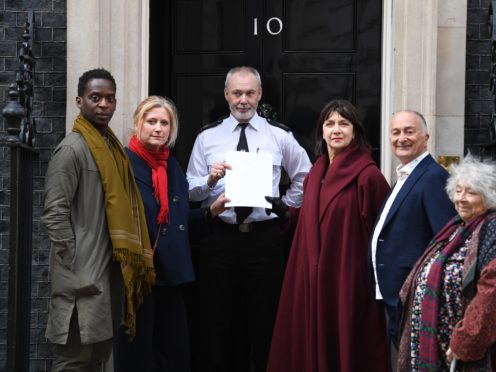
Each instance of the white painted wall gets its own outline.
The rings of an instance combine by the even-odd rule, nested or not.
[[[389,148],[388,134],[391,115],[395,112],[404,109],[412,109],[420,112],[425,116],[430,133],[429,150],[435,157],[442,155],[462,157],[464,142],[465,72],[466,44],[466,27],[467,5],[466,0],[384,0],[383,35],[382,134],[382,152],[381,169],[388,179],[392,178],[394,168],[397,163]]]
[[[102,67],[110,71],[116,80],[117,88],[117,108],[110,125],[117,136],[126,144],[132,125],[132,115],[137,105],[148,93],[148,69],[149,47],[148,35],[149,17],[149,0],[85,0],[83,6],[80,0],[67,0],[67,103],[66,130],[70,131],[78,111],[75,105],[75,98],[77,94],[77,83],[79,76],[86,71],[93,68]]]

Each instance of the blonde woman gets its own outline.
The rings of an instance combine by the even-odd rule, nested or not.
[[[188,183],[177,161],[169,152],[176,140],[178,132],[178,120],[177,109],[172,101],[164,97],[150,96],[139,104],[134,114],[134,135],[131,137],[127,151],[143,201],[150,239],[152,243],[156,282],[151,295],[145,298],[144,304],[137,315],[137,330],[135,339],[129,342],[126,332],[121,330],[116,348],[115,371],[191,371],[188,330],[183,294],[183,285],[195,280],[190,251],[188,232],[190,222],[200,227],[207,227],[211,219],[224,211],[226,199],[223,194],[208,208],[190,210],[188,200]]]

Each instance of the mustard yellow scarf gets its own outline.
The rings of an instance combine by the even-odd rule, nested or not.
[[[125,287],[126,299],[126,313],[123,320],[124,325],[128,327],[131,340],[135,335],[135,321],[137,308],[143,303],[143,297],[150,292],[155,279],[151,247],[145,218],[144,209],[139,191],[135,182],[134,175],[128,159],[122,146],[110,128],[107,129],[109,144],[108,146],[103,137],[97,129],[80,114],[74,122],[73,131],[81,134],[86,142],[98,168],[104,191],[107,222],[113,248],[113,258],[120,262]]]

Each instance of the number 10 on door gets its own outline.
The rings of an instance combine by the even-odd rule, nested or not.
[[[281,19],[277,17],[273,17],[269,19],[268,19],[266,23],[266,29],[269,34],[273,35],[277,35],[282,32],[283,27],[283,23]],[[253,35],[258,36],[258,18],[254,18],[253,21]]]

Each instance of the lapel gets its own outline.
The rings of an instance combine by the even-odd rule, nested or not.
[[[428,169],[428,168],[434,161],[431,155],[429,154],[417,165],[412,173],[408,177],[406,181],[397,195],[391,207],[384,223],[383,228],[385,227],[396,213],[407,196],[416,184],[421,178]]]
[[[152,175],[152,170],[144,160],[135,153],[126,147],[125,149],[128,156],[133,166],[133,172],[135,177],[142,183],[153,190]],[[167,168],[168,190],[169,196],[176,188],[176,184],[177,162],[173,161],[173,156],[169,156],[167,160]]]
[[[371,235],[372,236],[374,232],[379,221],[381,215],[383,211],[387,201],[392,193],[396,183],[391,186],[389,191],[384,200],[378,211],[374,224]],[[371,241],[373,240],[370,240],[369,243],[369,249],[371,246]]]
[[[360,173],[368,166],[373,165],[374,163],[368,151],[362,151],[357,144],[352,144],[336,157],[324,175],[320,196],[320,202],[322,206],[319,213],[319,223],[322,222],[325,212],[328,207],[341,191],[357,178]],[[328,164],[328,156],[323,157],[327,157],[326,164]]]

